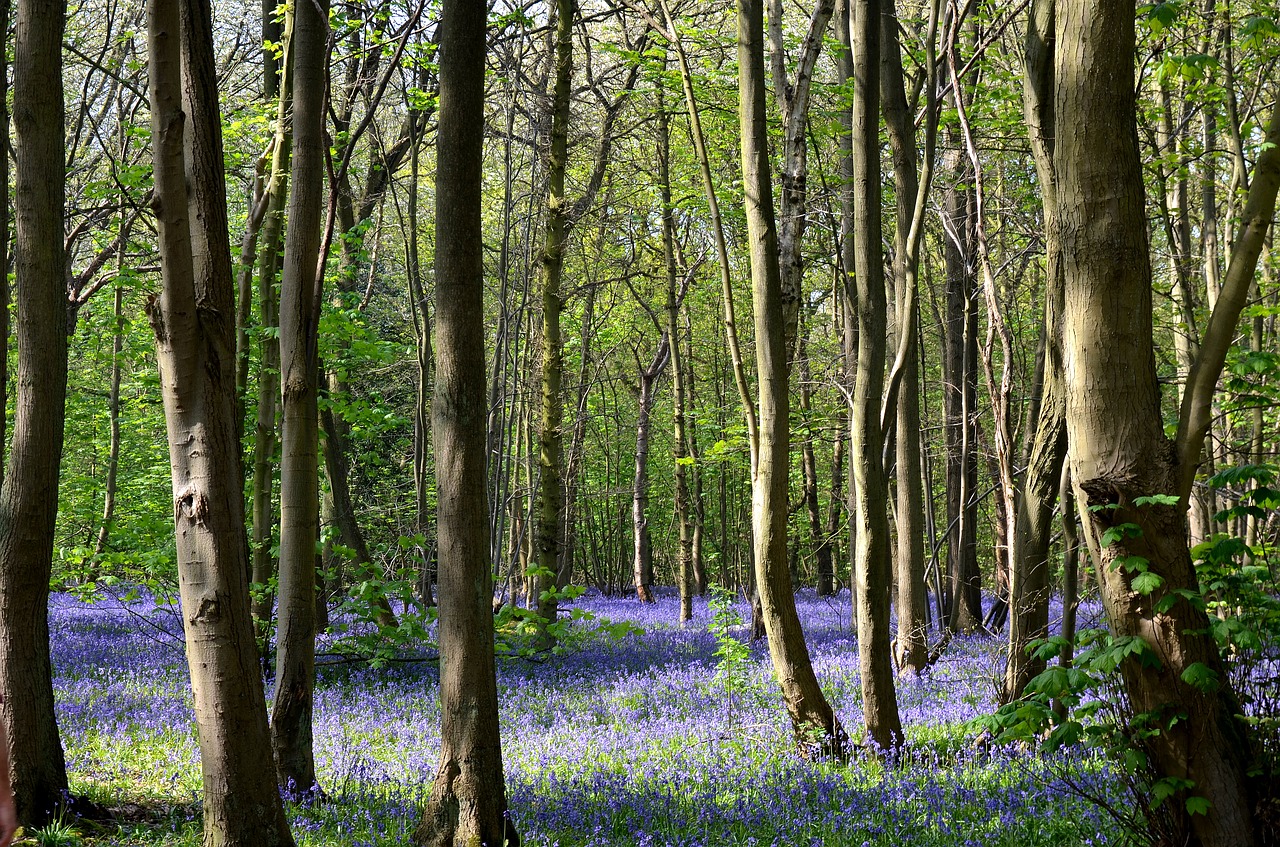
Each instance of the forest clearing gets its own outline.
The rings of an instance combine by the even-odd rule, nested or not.
[[[0,346],[0,844],[479,847],[641,845],[1274,847],[1280,839],[1280,334],[1280,21],[1271,0],[116,0],[0,0]]]

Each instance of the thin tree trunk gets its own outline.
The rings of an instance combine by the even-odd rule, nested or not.
[[[265,333],[261,341],[261,358],[257,391],[252,490],[251,580],[257,587],[252,609],[261,650],[265,655],[268,651],[267,639],[274,602],[268,586],[277,568],[272,552],[276,514],[274,503],[275,461],[280,393],[279,377],[280,345],[278,333]],[[278,284],[284,235],[284,218],[289,189],[289,173],[292,149],[292,80],[290,39],[286,39],[285,54],[276,88],[279,97],[269,179],[264,189],[267,205],[264,215],[257,260],[260,326],[279,327],[279,301]]]
[[[694,363],[693,335],[687,299],[682,305],[685,343],[685,354],[682,358],[682,366],[685,370],[686,400],[686,438],[688,450],[688,458],[692,460],[693,489],[692,494],[692,532],[690,552],[694,583],[698,596],[706,596],[708,581],[704,551],[706,524],[704,500],[704,473],[698,441],[696,381]]]
[[[774,91],[782,115],[783,133],[781,154],[778,239],[786,349],[789,362],[795,353],[803,294],[804,263],[803,258],[803,240],[807,222],[807,188],[808,116],[813,73],[823,42],[823,36],[834,9],[834,0],[816,0],[807,31],[797,58],[794,79],[787,78],[782,26],[783,0],[769,0],[769,34]]]
[[[1005,703],[1020,698],[1028,682],[1045,668],[1045,663],[1027,651],[1033,640],[1047,637],[1051,588],[1049,559],[1052,524],[1067,449],[1063,371],[1063,337],[1064,289],[1061,240],[1058,229],[1057,184],[1054,168],[1055,0],[1034,0],[1024,39],[1023,103],[1040,189],[1045,230],[1046,282],[1043,339],[1044,354],[1040,362],[1041,392],[1029,457],[1018,505],[1011,565],[1009,646],[1003,692]]]
[[[48,621],[48,602],[58,498],[58,480],[63,441],[67,371],[67,309],[65,279],[64,230],[65,187],[62,70],[62,43],[67,5],[57,0],[18,0],[14,62],[15,191],[18,373],[13,436],[0,495],[0,690],[8,732],[18,823],[30,828],[45,824],[64,803],[68,777],[54,709]]]
[[[816,456],[814,446],[815,435],[809,422],[812,409],[812,386],[808,357],[808,324],[803,321],[794,362],[798,365],[800,386],[800,407],[805,422],[805,435],[801,453],[803,477],[803,500],[809,527],[815,561],[817,592],[820,596],[828,596],[833,593],[834,570],[830,538],[823,523],[818,494],[819,483]],[[841,431],[837,443],[844,438]]]
[[[937,3],[932,4],[926,36],[926,125],[923,175],[917,175],[917,142],[911,107],[907,101],[895,3],[888,0],[880,22],[883,46],[881,59],[883,110],[893,152],[896,201],[894,270],[899,343],[881,420],[887,431],[890,414],[896,414],[897,546],[896,556],[898,609],[895,660],[903,673],[920,673],[928,663],[926,595],[924,580],[924,508],[921,457],[918,333],[918,287],[920,248],[923,235],[923,217],[931,179],[937,122],[933,91],[936,86],[936,51],[933,47],[938,17]]]
[[[104,488],[104,502],[101,522],[95,545],[95,555],[100,557],[105,552],[113,523],[116,501],[120,448],[120,395],[124,329],[123,306],[123,283],[118,279],[114,287],[112,364],[108,405],[110,437],[107,472]],[[124,251],[123,242],[118,254],[122,266]]]
[[[437,140],[436,227],[437,380],[433,410],[434,453],[437,477],[440,566],[439,631],[441,660],[440,683],[442,721],[440,765],[413,842],[428,847],[483,845],[518,847],[520,840],[507,813],[498,715],[486,474],[487,413],[485,371],[481,199],[483,156],[486,5],[482,0],[445,0],[441,16],[440,117]]]
[[[540,476],[535,540],[537,577],[537,609],[544,623],[554,622],[558,607],[554,589],[563,536],[563,512],[564,504],[562,410],[563,352],[560,319],[563,303],[560,287],[563,268],[567,213],[564,183],[568,151],[567,141],[573,67],[572,40],[576,0],[556,0],[555,82],[552,103],[552,132],[548,164],[548,197],[544,244],[539,258],[542,280],[542,326],[541,415],[538,431]]]
[[[210,6],[200,0],[151,0],[149,7],[149,80],[155,167],[155,199],[164,285],[147,309],[156,336],[170,450],[179,579],[188,659],[200,742],[205,843],[237,847],[293,847],[271,761],[271,746],[248,599],[248,551],[236,413],[234,324],[218,317],[233,314],[234,300]]]
[[[855,275],[857,295],[858,351],[851,420],[852,443],[850,457],[857,528],[856,564],[858,648],[864,716],[869,741],[884,751],[898,748],[904,742],[893,678],[890,623],[890,571],[887,481],[882,456],[884,436],[880,416],[886,352],[886,307],[881,236],[879,134],[880,0],[856,0],[851,28],[856,88],[852,112],[855,219]]]
[[[790,450],[788,378],[784,333],[784,317],[765,116],[762,0],[739,0],[737,17],[741,151],[751,263],[760,420],[758,448],[752,474],[752,515],[754,562],[762,614],[774,670],[781,685],[797,742],[810,752],[815,741],[821,753],[841,757],[847,753],[848,737],[818,684],[799,623],[787,563],[788,469]]]
[[[961,154],[952,153],[947,168],[953,181],[944,194],[942,204],[943,227],[948,231],[943,250],[946,267],[946,323],[944,369],[944,415],[947,452],[947,494],[949,599],[947,628],[968,633],[981,625],[981,577],[977,562],[976,548],[977,498],[977,452],[975,424],[977,357],[977,283],[974,259],[976,250],[971,201],[971,176]],[[959,141],[953,137],[948,144]]]
[[[689,481],[691,460],[686,413],[686,366],[681,341],[680,312],[687,289],[679,290],[679,271],[676,260],[675,227],[670,180],[670,126],[661,82],[657,90],[659,129],[657,158],[662,216],[662,235],[664,262],[666,271],[666,332],[671,356],[673,405],[672,409],[675,519],[678,527],[677,574],[680,602],[679,619],[681,623],[692,620],[692,597],[697,588],[696,569],[694,562],[694,520]]]
[[[653,576],[652,543],[648,525],[648,462],[651,412],[655,401],[654,386],[670,360],[670,345],[668,336],[664,330],[652,363],[640,371],[636,432],[635,465],[632,494],[633,564],[633,583],[637,598],[644,603],[656,602],[652,592]]]
[[[840,145],[841,210],[838,251],[840,259],[837,292],[841,299],[841,377],[847,411],[845,423],[851,427],[852,406],[857,374],[858,327],[857,314],[858,289],[855,283],[856,251],[853,147],[854,141],[852,107],[842,110]],[[841,85],[848,88],[854,84],[855,70],[851,40],[852,0],[839,0],[834,29],[841,48],[837,56],[837,68]],[[853,519],[855,509],[854,470],[852,460],[849,466],[845,488],[847,499],[849,547],[848,554],[850,594],[853,628],[857,628],[857,581],[853,574],[857,545],[858,521]]]
[[[693,71],[677,30],[668,0],[659,0],[669,30],[668,39],[676,49],[692,136],[699,165],[713,231],[720,273],[725,333],[734,379],[742,406],[751,456],[751,465],[754,470],[759,439],[757,414],[748,383],[737,332],[736,310],[732,279],[732,271],[723,222],[719,209],[715,183],[695,95]]]
[[[327,0],[319,0],[290,9],[289,39],[292,56],[294,149],[281,287],[280,330],[282,421],[280,564],[277,655],[271,729],[279,785],[289,791],[309,793],[316,784],[312,731],[316,614],[316,546],[319,540],[318,411],[318,334],[323,274],[318,266],[325,150],[325,105],[328,46]]]
[[[410,159],[410,180],[407,203],[406,269],[414,328],[417,366],[414,414],[414,439],[413,458],[415,501],[415,530],[420,537],[419,550],[422,557],[421,571],[418,577],[418,594],[422,602],[428,606],[434,605],[433,585],[435,580],[435,545],[431,538],[432,524],[428,499],[430,470],[431,432],[432,361],[433,357],[431,312],[429,299],[423,287],[419,246],[419,163],[422,138],[414,138]]]

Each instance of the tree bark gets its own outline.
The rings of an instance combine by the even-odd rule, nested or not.
[[[279,381],[280,349],[278,333],[264,333],[261,340],[261,358],[257,391],[252,487],[251,581],[259,587],[253,603],[253,614],[261,648],[265,655],[274,599],[268,587],[276,568],[276,560],[272,553],[276,514],[273,502],[280,386]],[[286,38],[286,50],[277,83],[272,83],[279,97],[269,178],[263,192],[267,199],[257,256],[259,308],[259,322],[262,327],[279,327],[279,280],[292,147],[292,89],[291,52]]]
[[[1067,448],[1063,372],[1063,304],[1062,247],[1058,230],[1057,185],[1054,167],[1055,0],[1034,0],[1024,37],[1023,103],[1042,201],[1046,266],[1043,358],[1040,363],[1041,392],[1029,459],[1018,504],[1011,564],[1009,647],[1003,693],[1005,703],[1021,697],[1027,683],[1045,668],[1045,663],[1027,652],[1032,640],[1047,637],[1051,588],[1049,556],[1053,517]]]
[[[677,574],[680,602],[679,620],[683,623],[692,620],[692,599],[697,587],[694,547],[695,521],[689,481],[692,460],[686,414],[686,365],[681,342],[680,312],[687,289],[680,290],[675,241],[675,225],[670,182],[670,127],[662,88],[659,82],[658,95],[659,136],[658,141],[658,167],[660,198],[662,205],[662,235],[664,262],[666,273],[665,329],[671,352],[672,384],[672,407],[675,519],[678,527]]]
[[[769,0],[769,39],[771,43],[771,66],[774,88],[782,116],[783,134],[781,154],[778,240],[786,348],[789,361],[794,356],[803,299],[804,262],[803,240],[807,222],[807,188],[808,116],[813,72],[823,44],[823,36],[834,10],[834,0],[816,0],[807,31],[797,58],[794,80],[787,79],[782,25],[783,5],[781,0]]]
[[[170,448],[181,602],[201,752],[205,844],[232,847],[293,847],[271,763],[271,748],[248,602],[248,557],[235,394],[234,297],[227,226],[221,131],[209,3],[198,0],[151,0],[149,7],[149,80],[155,167],[155,202],[164,287],[147,307],[156,338]]]
[[[18,0],[14,62],[15,192],[18,367],[13,435],[0,494],[0,695],[10,743],[13,788],[19,824],[30,828],[45,824],[63,804],[68,781],[55,713],[49,643],[48,604],[63,436],[67,377],[67,296],[65,284],[64,225],[65,190],[62,59],[66,4],[57,0]]]
[[[970,632],[982,625],[981,580],[976,551],[977,495],[976,381],[977,369],[977,305],[976,242],[972,202],[972,177],[960,152],[951,152],[945,166],[953,181],[942,197],[942,223],[947,232],[943,250],[946,269],[946,320],[944,369],[944,427],[947,452],[946,478],[949,592],[947,627],[953,631]],[[954,132],[949,132],[949,145],[959,145]]]
[[[443,721],[440,765],[413,842],[431,847],[472,847],[479,844],[518,847],[520,841],[506,811],[494,657],[493,596],[486,484],[487,402],[485,381],[475,377],[485,371],[481,199],[483,156],[486,5],[482,0],[445,0],[441,16],[440,93],[436,190],[436,387],[433,405],[434,450],[438,488],[440,691]]]
[[[293,152],[288,217],[281,279],[280,331],[282,431],[279,596],[276,672],[271,727],[278,780],[286,791],[308,793],[316,786],[312,731],[316,618],[316,546],[319,539],[318,408],[318,335],[323,274],[318,266],[326,148],[324,111],[328,71],[328,0],[300,3],[287,12],[293,83]]]
[[[648,460],[652,410],[655,401],[654,386],[670,360],[670,345],[668,336],[664,330],[652,363],[640,371],[632,502],[633,556],[633,581],[637,598],[644,603],[656,602],[652,590],[653,578],[652,543],[648,525]]]
[[[813,670],[796,611],[787,560],[788,474],[790,440],[787,366],[784,333],[784,317],[765,116],[765,82],[763,51],[763,0],[737,0],[737,26],[739,73],[739,120],[741,128],[741,153],[751,265],[760,418],[758,455],[752,473],[752,514],[754,561],[762,615],[776,677],[780,682],[797,741],[808,752],[816,741],[820,753],[841,757],[847,753],[848,737],[823,694]]]
[[[932,170],[937,121],[933,92],[936,82],[936,58],[933,44],[937,27],[937,3],[931,7],[926,50],[926,125],[923,175],[917,173],[918,148],[912,110],[907,100],[898,28],[898,18],[893,0],[887,0],[880,24],[883,111],[893,153],[896,204],[893,271],[899,341],[894,364],[897,380],[891,375],[881,419],[887,430],[890,414],[896,414],[896,498],[897,538],[896,563],[898,609],[895,660],[902,673],[920,673],[928,663],[926,592],[925,588],[923,471],[921,458],[920,387],[918,343],[918,277],[924,213]]]
[[[576,0],[556,0],[555,80],[552,103],[552,130],[549,154],[547,216],[543,247],[539,257],[542,280],[542,326],[541,415],[538,428],[539,470],[538,508],[535,535],[536,565],[539,575],[535,581],[537,609],[543,621],[549,623],[555,619],[558,607],[554,592],[563,536],[563,513],[564,503],[562,410],[563,352],[560,322],[563,300],[560,289],[565,247],[567,211],[564,185],[568,151],[567,141],[573,68],[572,39]]]
[[[10,66],[7,48],[0,57],[0,262],[8,269],[11,248],[10,229],[12,221],[10,184],[11,166],[11,126],[9,102],[10,91],[9,76]],[[11,312],[12,293],[7,272],[0,277],[0,349],[9,350],[12,335]],[[9,356],[0,356],[0,408],[8,409],[10,378]],[[5,451],[8,445],[8,420],[6,415],[0,415],[0,487],[3,483],[5,470]],[[3,32],[8,33],[12,18],[11,0],[0,0],[0,26]]]
[[[1056,28],[1058,55],[1054,159],[1064,251],[1066,416],[1072,482],[1113,632],[1143,639],[1158,662],[1128,659],[1121,667],[1134,713],[1156,713],[1160,733],[1149,739],[1154,764],[1164,774],[1193,781],[1193,793],[1209,800],[1208,813],[1183,819],[1187,841],[1211,847],[1248,847],[1260,838],[1252,817],[1247,771],[1251,756],[1237,716],[1239,711],[1203,612],[1173,592],[1198,589],[1189,554],[1185,496],[1180,491],[1179,453],[1163,432],[1152,337],[1152,281],[1132,79],[1135,59],[1135,14],[1133,4],[1108,0],[1090,0],[1059,7]],[[1184,672],[1197,664],[1216,674],[1216,685],[1206,690],[1186,682]],[[1135,588],[1135,564],[1144,565],[1161,583],[1147,594]],[[1180,493],[1178,506],[1139,501],[1139,497]]]
[[[856,0],[851,26],[855,85],[852,113],[855,220],[855,279],[857,290],[858,353],[852,408],[850,465],[854,484],[854,520],[857,525],[856,564],[858,648],[864,715],[869,740],[882,750],[897,749],[903,742],[891,661],[888,490],[882,456],[885,435],[880,420],[886,349],[886,296],[883,273],[879,140],[880,0]]]

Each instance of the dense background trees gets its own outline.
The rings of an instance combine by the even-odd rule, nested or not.
[[[480,208],[484,362],[467,366],[485,393],[484,435],[488,554],[499,602],[529,610],[549,647],[573,583],[649,599],[652,585],[681,585],[680,620],[709,581],[760,597],[762,619],[801,738],[816,729],[840,753],[844,734],[823,701],[788,609],[795,586],[855,588],[869,731],[881,747],[900,743],[892,672],[923,670],[949,633],[1010,629],[1006,697],[1014,701],[1043,663],[1024,648],[1049,629],[1049,592],[1078,588],[1068,570],[1076,519],[1054,534],[1068,430],[1087,543],[1102,562],[1122,547],[1101,521],[1084,453],[1086,402],[1111,417],[1137,394],[1072,372],[1103,306],[1079,304],[1082,246],[1094,225],[1120,232],[1119,211],[1103,204],[1066,230],[1061,168],[1090,152],[1059,148],[1103,114],[1076,101],[1085,79],[1062,43],[1084,4],[925,0],[785,3],[562,2],[496,5],[488,16]],[[390,645],[417,639],[419,611],[434,604],[438,536],[434,439],[437,230],[437,111],[441,8],[422,0],[364,0],[300,9],[227,0],[212,5],[210,88],[219,95],[223,165],[230,244],[192,243],[193,256],[238,283],[217,311],[217,363],[235,378],[225,482],[248,518],[246,550],[231,551],[226,579],[252,581],[258,653],[277,665],[274,731],[282,778],[308,784],[310,637],[335,607],[367,618]],[[14,615],[54,586],[109,589],[119,581],[175,591],[185,554],[172,533],[161,379],[142,304],[160,292],[164,209],[147,70],[148,39],[140,10],[114,0],[92,0],[64,13],[19,5],[14,74],[14,333],[3,387],[14,417],[0,521],[0,644],[33,632]],[[1257,474],[1211,488],[1218,470],[1275,465],[1278,289],[1273,241],[1278,32],[1272,3],[1203,1],[1142,4],[1090,3],[1088,22],[1114,12],[1135,40],[1110,73],[1133,76],[1136,99],[1104,132],[1128,154],[1129,250],[1151,258],[1116,308],[1149,297],[1146,309],[1105,343],[1111,369],[1144,383],[1143,439],[1177,438],[1163,477],[1135,477],[1121,500],[1160,495],[1181,498],[1166,519],[1180,528],[1185,501],[1192,544],[1225,532],[1267,546],[1280,530],[1273,511],[1236,509]],[[25,508],[28,395],[49,407],[41,428],[66,416],[66,447],[41,443],[39,494],[59,506],[39,545],[4,546]],[[43,238],[27,227],[24,175],[50,154],[28,147],[28,121],[62,113],[63,159],[39,185],[66,185]],[[51,86],[26,87],[23,20],[64,23],[61,107]],[[1156,564],[1136,606],[1108,600],[1118,631],[1144,634],[1164,593],[1196,587],[1186,557],[1179,576]],[[9,721],[37,726],[10,668],[38,642],[0,664]],[[30,300],[35,244],[57,270],[56,302]],[[1101,568],[1108,598],[1133,589],[1133,574]],[[22,799],[22,768],[54,758],[15,747]],[[58,773],[32,778],[57,795]],[[53,334],[33,341],[37,314]],[[1120,277],[1096,271],[1113,295]],[[59,122],[36,132],[47,147]]]

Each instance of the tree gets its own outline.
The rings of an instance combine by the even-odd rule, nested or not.
[[[848,737],[818,684],[798,620],[787,559],[788,469],[790,448],[789,397],[781,278],[768,154],[763,49],[763,0],[738,0],[739,121],[741,128],[741,154],[750,251],[758,385],[759,443],[752,472],[752,522],[755,571],[763,620],[775,674],[779,680],[797,741],[806,746],[816,741],[823,753],[839,757],[847,754]]]
[[[64,757],[55,716],[49,644],[48,610],[67,379],[68,320],[64,242],[65,187],[62,70],[62,43],[67,5],[59,0],[19,0],[14,65],[13,115],[16,132],[16,248],[18,372],[13,436],[0,495],[0,688],[12,757],[12,780],[19,821],[26,826],[42,825],[60,808],[68,784]]]
[[[1065,278],[1064,351],[1068,445],[1071,478],[1112,630],[1145,646],[1141,656],[1130,656],[1121,666],[1132,707],[1158,730],[1149,740],[1155,766],[1165,775],[1190,781],[1193,793],[1209,801],[1208,811],[1185,819],[1187,841],[1210,847],[1253,844],[1262,839],[1261,824],[1253,819],[1248,771],[1251,763],[1238,704],[1227,679],[1203,609],[1190,601],[1198,587],[1188,548],[1187,498],[1207,426],[1209,400],[1223,361],[1200,354],[1185,395],[1176,443],[1169,440],[1163,430],[1152,336],[1152,280],[1132,78],[1135,59],[1135,6],[1120,0],[1091,0],[1058,7],[1054,154]],[[1268,149],[1257,163],[1270,187],[1251,193],[1246,227],[1236,248],[1241,276],[1253,233],[1264,231],[1274,211],[1276,185],[1280,180],[1279,126],[1273,118]],[[1226,307],[1211,320],[1226,337],[1232,335],[1239,312]]]
[[[251,582],[259,586],[252,608],[259,638],[265,651],[273,603],[268,585],[276,570],[276,559],[272,550],[276,517],[273,504],[274,470],[280,397],[279,375],[280,349],[278,333],[264,333],[261,342],[253,448],[251,510]],[[266,50],[265,89],[278,96],[274,137],[270,149],[269,174],[263,187],[264,208],[257,256],[259,324],[264,327],[279,327],[279,297],[278,288],[292,148],[292,76],[290,51],[286,41],[285,53],[277,74],[274,50]],[[281,40],[283,33],[275,21],[275,5],[267,13],[265,7],[273,0],[264,0],[264,37],[274,35],[273,41]]]
[[[1044,669],[1044,662],[1027,650],[1032,641],[1047,636],[1050,598],[1049,555],[1052,523],[1067,445],[1062,360],[1062,335],[1063,287],[1061,245],[1057,230],[1057,194],[1053,158],[1055,52],[1054,33],[1056,0],[1036,0],[1031,7],[1024,39],[1023,103],[1042,202],[1046,261],[1045,311],[1042,328],[1044,353],[1041,362],[1039,409],[1031,439],[1030,458],[1019,497],[1011,562],[1009,645],[1003,696],[1008,703],[1020,696],[1028,681]]]
[[[869,738],[884,751],[898,748],[903,739],[891,664],[889,539],[887,481],[882,457],[885,434],[881,425],[886,341],[886,299],[881,241],[879,134],[880,0],[858,0],[853,6],[852,40],[855,89],[852,108],[855,271],[858,337],[857,368],[851,407],[850,475],[854,504],[851,520],[857,527],[854,567],[859,661],[865,718]]]
[[[445,0],[441,16],[440,93],[436,190],[436,386],[433,404],[434,449],[438,487],[440,691],[443,717],[441,763],[414,840],[419,845],[468,847],[479,844],[518,847],[520,841],[506,810],[497,700],[485,464],[487,406],[486,385],[474,375],[484,372],[483,267],[481,200],[483,156],[486,5],[482,0]]]
[[[918,152],[912,106],[907,99],[897,13],[894,0],[887,0],[881,20],[881,97],[893,155],[896,204],[893,271],[898,342],[881,417],[882,428],[890,430],[890,414],[895,414],[897,547],[896,554],[898,619],[895,659],[903,673],[921,673],[928,661],[924,547],[924,521],[920,421],[919,313],[918,298],[920,257],[926,205],[932,174],[937,125],[937,112],[934,93],[937,82],[935,38],[938,27],[939,2],[931,4],[926,39],[924,91],[926,123],[922,173],[917,167]]]
[[[276,674],[272,716],[272,741],[280,786],[307,793],[315,784],[312,727],[316,617],[315,607],[316,549],[319,538],[318,411],[318,342],[323,270],[319,265],[322,194],[327,144],[324,124],[328,66],[328,0],[318,0],[291,7],[287,27],[293,85],[293,162],[281,289],[280,359],[283,419],[282,426],[280,575]]]
[[[222,141],[210,7],[207,0],[151,0],[148,7],[149,77],[154,153],[154,205],[157,213],[163,288],[147,307],[155,335],[169,439],[180,590],[188,659],[200,739],[205,843],[238,847],[293,847],[273,771],[263,690],[249,609],[247,543],[237,415],[234,298],[227,227]]]
[[[633,581],[638,599],[646,603],[656,602],[652,592],[653,576],[653,562],[652,541],[648,525],[648,463],[652,410],[656,398],[654,390],[657,381],[670,362],[672,348],[667,331],[663,329],[652,361],[647,368],[640,365],[632,503],[633,549]]]

